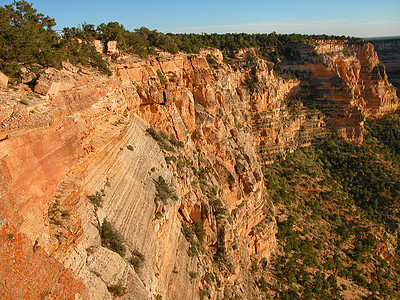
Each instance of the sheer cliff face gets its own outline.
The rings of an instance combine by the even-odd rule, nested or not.
[[[373,40],[369,41],[374,45],[375,50],[378,54],[380,59],[384,64],[386,68],[386,72],[390,81],[397,90],[397,96],[400,96],[400,39],[395,39]]]
[[[261,298],[260,293],[250,275],[251,259],[265,259],[266,264],[276,248],[275,235],[277,231],[273,205],[263,181],[262,167],[284,153],[322,138],[332,131],[337,131],[349,139],[361,141],[363,118],[382,114],[397,107],[398,100],[371,45],[350,46],[321,43],[317,46],[298,45],[300,56],[298,63],[285,64],[285,68],[300,71],[300,79],[285,79],[275,76],[270,64],[253,56],[252,50],[237,52],[228,62],[219,51],[207,51],[197,55],[164,54],[145,60],[128,57],[111,64],[115,74],[108,78],[67,65],[62,71],[50,70],[40,77],[34,91],[44,96],[36,97],[24,90],[1,92],[0,176],[2,200],[0,204],[1,238],[8,241],[0,244],[1,257],[12,258],[7,245],[15,243],[9,234],[18,235],[22,255],[28,257],[40,252],[40,257],[25,268],[42,268],[43,272],[68,271],[60,282],[68,292],[65,298],[77,297],[98,299],[111,298],[112,287],[119,286],[125,289],[125,298],[146,299],[159,295],[165,298],[195,299],[208,293],[212,298],[241,296],[254,299]],[[124,237],[127,250],[124,258],[101,245],[99,226],[106,218]],[[38,283],[33,293],[57,296],[46,284]],[[102,207],[95,208],[86,196],[97,193],[102,195]],[[7,299],[19,287],[2,280]],[[161,196],[160,179],[166,180],[169,196]],[[28,98],[28,106],[18,102]],[[47,282],[57,281],[57,277],[50,277]],[[18,274],[13,274],[13,280],[18,281]]]
[[[359,45],[348,45],[344,43],[317,41],[314,45],[298,45],[297,50],[300,58],[284,67],[290,70],[298,71],[303,75],[302,86],[303,103],[309,107],[315,107],[323,112],[327,117],[326,121],[329,127],[338,131],[347,139],[361,143],[363,139],[363,129],[362,125],[365,118],[382,115],[398,106],[395,88],[388,81],[384,66],[379,59],[371,44]]]

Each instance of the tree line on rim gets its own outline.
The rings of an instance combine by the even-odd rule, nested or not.
[[[65,27],[60,37],[53,28],[56,24],[54,19],[37,12],[32,5],[24,0],[19,0],[0,8],[0,70],[8,75],[15,82],[20,82],[22,78],[21,66],[37,74],[46,67],[54,67],[60,69],[62,61],[98,68],[104,74],[111,74],[106,62],[90,42],[96,39],[106,42],[113,40],[118,41],[118,47],[121,52],[137,54],[144,58],[151,54],[156,54],[155,49],[160,49],[174,54],[180,51],[191,53],[197,53],[203,48],[214,48],[226,51],[253,47],[258,49],[263,58],[269,59],[272,48],[275,58],[279,52],[285,55],[289,44],[311,40],[325,40],[330,39],[347,41],[349,43],[365,43],[363,39],[342,36],[287,34],[278,34],[274,32],[267,34],[248,34],[244,33],[210,34],[181,34],[163,33],[143,27],[130,31],[117,22],[103,23],[97,26],[84,23],[77,27]]]

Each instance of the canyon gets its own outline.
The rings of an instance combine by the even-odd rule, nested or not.
[[[388,38],[386,39],[371,39],[370,43],[374,45],[375,50],[379,56],[380,60],[384,63],[388,77],[390,81],[397,90],[397,96],[399,96],[400,82],[400,38]]]
[[[395,88],[389,83],[385,68],[371,44],[355,44],[334,40],[316,40],[292,45],[297,57],[281,61],[284,73],[278,76],[272,63],[258,57],[254,49],[232,51],[229,55],[217,49],[202,50],[199,54],[157,52],[146,59],[131,55],[110,59],[111,76],[102,75],[94,70],[65,63],[61,70],[49,68],[39,76],[32,89],[26,85],[0,88],[0,254],[0,298],[5,299],[25,298],[36,299],[112,299],[118,295],[123,299],[174,299],[227,298],[262,299],[263,295],[250,275],[252,261],[257,260],[267,265],[277,249],[277,224],[275,208],[264,180],[265,169],[277,159],[298,148],[308,146],[332,134],[337,134],[352,142],[363,143],[365,119],[379,117],[398,108],[399,102]],[[122,238],[126,252],[121,256],[102,244],[101,229],[105,219],[109,221]]]

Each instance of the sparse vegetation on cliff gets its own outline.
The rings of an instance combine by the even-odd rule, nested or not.
[[[161,85],[165,85],[167,82],[167,81],[164,75],[161,70],[157,70],[157,74],[159,78]]]
[[[206,57],[206,59],[211,68],[217,69],[221,67],[221,66],[211,54],[207,54]]]
[[[69,210],[65,209],[61,209],[60,205],[60,201],[57,199],[56,199],[52,206],[49,207],[48,212],[48,216],[50,223],[60,226],[62,225],[64,220],[69,218],[70,217],[70,213]]]
[[[126,250],[125,246],[124,245],[124,241],[122,237],[117,230],[113,227],[111,223],[105,219],[104,220],[102,224],[100,233],[101,241],[102,246],[106,247],[115,252],[119,254],[120,256],[124,257]]]
[[[397,104],[393,96],[370,101],[370,91],[380,90],[388,94],[389,85],[380,79],[371,84],[369,75],[358,79],[351,77],[368,71],[369,58],[344,57],[342,53],[312,55],[305,39],[290,51],[293,40],[274,34],[263,50],[257,40],[262,36],[248,35],[255,42],[253,49],[239,50],[249,45],[245,35],[165,36],[159,41],[160,33],[141,30],[129,34],[116,22],[97,30],[91,25],[63,31],[66,39],[79,39],[88,42],[101,37],[103,42],[119,39],[122,56],[111,58],[117,73],[110,79],[67,65],[61,73],[77,77],[74,87],[51,95],[33,100],[10,88],[3,93],[1,146],[5,156],[0,169],[6,195],[3,207],[21,227],[29,236],[26,252],[32,253],[32,241],[39,237],[38,244],[33,246],[33,252],[50,249],[49,255],[56,260],[62,257],[81,278],[94,298],[102,298],[111,284],[126,283],[125,298],[156,298],[155,291],[165,297],[227,299],[335,299],[361,292],[360,297],[397,298],[398,256],[395,252],[399,246],[398,221],[398,164],[393,154],[399,139],[397,115],[368,123],[365,145],[353,145],[334,137],[317,145],[292,152],[299,145],[310,145],[337,128],[358,136],[364,116],[364,107],[373,107],[381,112]],[[206,50],[216,55],[161,55],[144,60],[125,53],[152,54],[158,43],[167,43],[170,50],[200,48],[209,37],[222,51]],[[332,129],[341,120],[325,118],[325,113],[302,104],[307,98],[302,92],[314,77],[322,74],[327,80],[313,84],[321,102],[345,116],[345,122]],[[280,66],[292,59],[303,75],[294,81],[276,77]],[[352,94],[342,94],[347,87],[358,94],[368,93],[352,111],[345,110],[355,102]],[[20,286],[8,281],[5,286],[10,295]],[[124,229],[125,242],[111,224]],[[14,244],[13,236],[4,235],[4,243]],[[340,71],[347,72],[350,77],[339,82]],[[278,156],[287,154],[287,158],[269,166]],[[16,251],[7,253],[3,261],[11,261]],[[340,45],[322,42],[320,47],[333,48]],[[52,79],[45,81],[44,75],[37,83],[52,84]],[[86,199],[86,187],[96,187]],[[69,270],[61,269],[53,274],[69,274]],[[54,199],[60,199],[60,204],[49,208]],[[38,269],[39,264],[30,264],[22,267]],[[199,45],[192,45],[189,40],[198,38]],[[181,38],[186,40],[178,47],[173,46]],[[369,47],[345,47],[365,51]],[[50,220],[42,220],[47,209]],[[218,75],[220,82],[214,81],[211,74]],[[336,89],[330,91],[331,77]],[[18,102],[27,98],[29,106]],[[144,135],[146,121],[151,126]],[[265,178],[261,172],[264,163]]]
[[[160,148],[166,150],[166,151],[175,152],[175,150],[173,146],[170,144],[182,146],[174,137],[174,140],[172,142],[168,140],[168,135],[161,131],[157,132],[154,128],[150,127],[151,128],[146,129],[146,133],[149,135],[159,144]]]
[[[204,232],[201,225],[201,228],[198,223],[193,224],[193,226],[189,226],[188,224],[184,223],[182,223],[182,232],[186,239],[190,244],[191,245],[188,251],[189,256],[197,256],[199,255],[202,250],[203,252],[202,244],[204,236]]]
[[[95,210],[102,207],[103,201],[103,196],[104,196],[102,192],[98,191],[94,192],[96,193],[87,196],[88,200],[94,205]]]
[[[137,250],[133,250],[131,254],[130,262],[134,268],[137,273],[143,265],[143,264],[145,260],[145,256],[139,251]]]
[[[107,288],[110,293],[116,297],[121,297],[125,294],[126,290],[126,288],[120,285],[110,285],[112,286],[108,286]]]
[[[158,180],[154,180],[155,186],[157,191],[156,194],[156,200],[160,200],[162,203],[167,204],[168,199],[172,199],[170,200],[175,201],[177,200],[177,196],[170,184],[168,184],[162,176],[159,176]]]

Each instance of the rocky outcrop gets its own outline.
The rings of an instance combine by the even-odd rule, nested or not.
[[[7,87],[9,78],[1,72],[0,73],[0,88],[5,88]]]
[[[267,264],[276,247],[277,228],[274,208],[263,179],[263,167],[286,152],[311,143],[333,131],[341,132],[349,139],[360,140],[364,118],[381,114],[397,107],[398,103],[373,51],[369,46],[354,46],[352,55],[344,57],[347,46],[328,43],[318,46],[299,46],[303,61],[286,67],[302,72],[299,78],[282,78],[275,75],[271,64],[252,56],[251,49],[236,53],[234,63],[225,62],[220,51],[210,50],[197,54],[170,54],[162,52],[146,60],[135,57],[121,58],[111,65],[115,75],[108,77],[67,65],[61,71],[49,70],[39,77],[34,90],[42,95],[22,102],[30,93],[22,90],[12,94],[0,94],[1,106],[8,112],[1,116],[1,136],[8,137],[0,140],[0,172],[1,188],[0,217],[12,220],[14,233],[24,237],[26,245],[39,247],[46,259],[60,262],[70,281],[59,283],[68,289],[72,281],[77,288],[69,291],[94,299],[109,299],[116,291],[128,299],[149,299],[153,297],[195,299],[208,295],[213,299],[241,297],[251,299],[261,299],[261,295],[250,273],[251,260],[258,259]],[[126,251],[123,257],[106,248],[100,237],[100,228],[105,219],[123,236]],[[98,203],[88,200],[89,195],[98,197]],[[24,248],[20,255],[30,256],[30,252]],[[12,253],[4,252],[5,260],[11,259]],[[39,262],[34,262],[27,269],[39,267]],[[59,297],[55,292],[49,291],[50,297]]]
[[[117,41],[108,41],[107,44],[107,53],[110,54],[119,54],[119,51],[117,47]]]
[[[105,51],[105,47],[104,43],[100,40],[95,40],[94,39],[93,44],[97,52],[103,54]]]
[[[400,39],[396,38],[397,39],[387,39],[371,40],[370,42],[374,47],[375,50],[379,56],[380,60],[385,66],[387,75],[390,81],[397,90],[397,96],[400,96]]]
[[[313,45],[298,45],[297,50],[300,57],[295,63],[287,64],[284,68],[297,72],[302,79],[302,100],[305,105],[319,109],[327,116],[328,127],[332,128],[340,132],[346,139],[359,142],[363,141],[363,121],[368,117],[382,115],[398,106],[398,100],[395,89],[388,81],[383,64],[379,61],[378,57],[371,44],[354,45],[343,42],[316,41]]]

